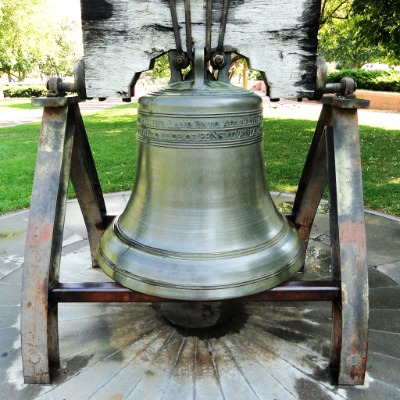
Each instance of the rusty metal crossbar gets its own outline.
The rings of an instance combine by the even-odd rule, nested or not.
[[[72,181],[81,209],[88,232],[93,266],[96,266],[96,249],[104,229],[110,222],[83,122],[80,114],[77,97],[37,99],[35,105],[43,105],[44,109],[32,195],[26,244],[23,276],[21,318],[21,327],[23,370],[25,382],[41,384],[50,382],[50,366],[59,367],[58,320],[58,302],[156,302],[172,300],[137,293],[112,282],[59,283],[59,275],[68,181]],[[330,196],[330,219],[333,277],[332,281],[290,281],[271,290],[233,300],[246,302],[257,301],[331,301],[333,305],[333,317],[331,367],[338,371],[338,384],[363,384],[365,375],[368,325],[368,290],[364,223],[357,109],[368,107],[363,100],[328,97],[323,99],[323,106],[299,185],[291,218],[300,232],[303,242],[307,245],[311,229],[324,188],[328,184]]]

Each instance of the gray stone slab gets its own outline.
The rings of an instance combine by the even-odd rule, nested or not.
[[[330,246],[326,244],[321,241],[315,240],[310,240],[306,253],[306,260],[305,269],[301,280],[323,280],[332,279],[331,260],[331,251]]]
[[[13,306],[19,306],[21,303],[21,295],[20,297],[21,289],[21,285],[16,285],[13,283],[5,282],[1,280],[0,281],[1,304],[0,307]]]
[[[365,214],[366,227],[368,260],[368,265],[373,266],[377,266],[400,261],[400,223],[399,221],[368,213]]]
[[[371,330],[375,330],[379,332],[383,332],[396,333],[398,335],[398,345],[400,346],[400,310],[398,309],[386,310],[388,309],[372,309],[371,311],[370,309],[369,328]]]
[[[368,270],[368,277],[370,290],[372,288],[384,288],[389,287],[398,286],[398,283],[389,276],[383,272],[378,268],[373,267],[369,267]]]
[[[369,333],[369,352],[381,354],[386,356],[395,358],[400,359],[400,338],[398,333],[378,331],[371,329]]]
[[[332,321],[330,308],[314,308],[312,304],[307,306],[286,308],[282,307],[263,310],[262,305],[256,306],[247,306],[246,308],[248,315],[248,322],[254,331],[259,331],[268,332],[286,341],[297,343],[309,341],[315,341],[320,345],[321,341],[330,340],[331,324]]]
[[[391,287],[375,288],[371,289],[369,295],[369,303],[371,309],[384,310],[389,309],[396,310],[400,309],[400,286]]]
[[[1,336],[0,341],[0,359],[8,358],[11,352],[17,348],[18,350],[18,354],[19,356],[20,338],[19,320],[17,320],[13,327],[8,327],[2,328],[0,332]],[[1,372],[1,367],[0,370]]]
[[[23,211],[13,214],[9,214],[4,216],[0,216],[0,279],[1,281],[6,277],[18,270],[21,266],[23,262],[23,257],[25,244],[26,230],[28,218],[28,211]]]
[[[0,331],[3,329],[8,329],[11,327],[18,326],[15,324],[17,324],[19,320],[20,306],[1,306],[0,309]]]
[[[387,264],[377,266],[377,270],[378,270],[389,277],[394,281],[399,284],[400,284],[400,259],[399,261]]]
[[[385,382],[380,381],[373,378],[367,374],[366,382],[364,386],[350,387],[345,387],[338,389],[338,393],[340,393],[345,399],[364,400],[375,400],[379,399],[390,400],[399,400],[400,392],[398,388],[390,386]]]
[[[13,285],[15,288],[15,292],[14,290],[13,295],[16,298],[20,299],[21,294],[22,280],[23,266],[22,264],[18,264],[17,268],[12,271],[12,272],[1,278],[1,283]]]
[[[400,360],[398,359],[380,354],[372,353],[368,359],[367,364],[368,374],[374,379],[382,382],[394,388],[400,388]],[[387,367],[390,365],[390,368]]]
[[[23,261],[23,256],[10,255],[2,259],[0,256],[0,279],[2,280],[11,275],[20,269],[22,265]]]
[[[67,202],[67,216],[65,220],[65,228],[64,232],[70,232],[79,236],[87,240],[87,231],[84,222],[82,214],[78,204],[76,200],[71,200]]]
[[[80,243],[63,249],[63,253],[61,258],[60,271],[60,282],[77,282],[94,281],[99,274],[100,270],[92,268],[89,245],[87,241],[84,243]],[[100,276],[105,276],[102,272]]]

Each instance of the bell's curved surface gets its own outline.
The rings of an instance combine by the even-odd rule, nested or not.
[[[222,82],[204,80],[200,84],[189,81],[170,85],[166,89],[140,98],[138,108],[138,155],[136,181],[128,204],[121,216],[117,217],[104,234],[98,252],[98,261],[101,267],[112,279],[131,289],[153,295],[176,299],[204,301],[238,297],[266,290],[285,281],[301,268],[304,262],[304,248],[297,232],[276,209],[269,194],[264,171],[262,100],[255,94]]]

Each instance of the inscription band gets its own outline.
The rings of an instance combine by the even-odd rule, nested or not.
[[[223,146],[240,145],[258,142],[262,140],[263,132],[262,123],[263,119],[260,113],[243,116],[219,116],[195,116],[159,115],[140,113],[138,116],[138,140],[145,143],[150,143],[155,145],[170,146]]]

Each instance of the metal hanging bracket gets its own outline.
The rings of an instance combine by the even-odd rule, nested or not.
[[[83,60],[78,60],[75,64],[73,74],[74,78],[74,82],[65,82],[60,78],[56,76],[51,77],[47,83],[47,88],[48,90],[47,97],[50,98],[66,97],[67,93],[76,93],[81,100],[87,99],[85,81],[84,64]]]

